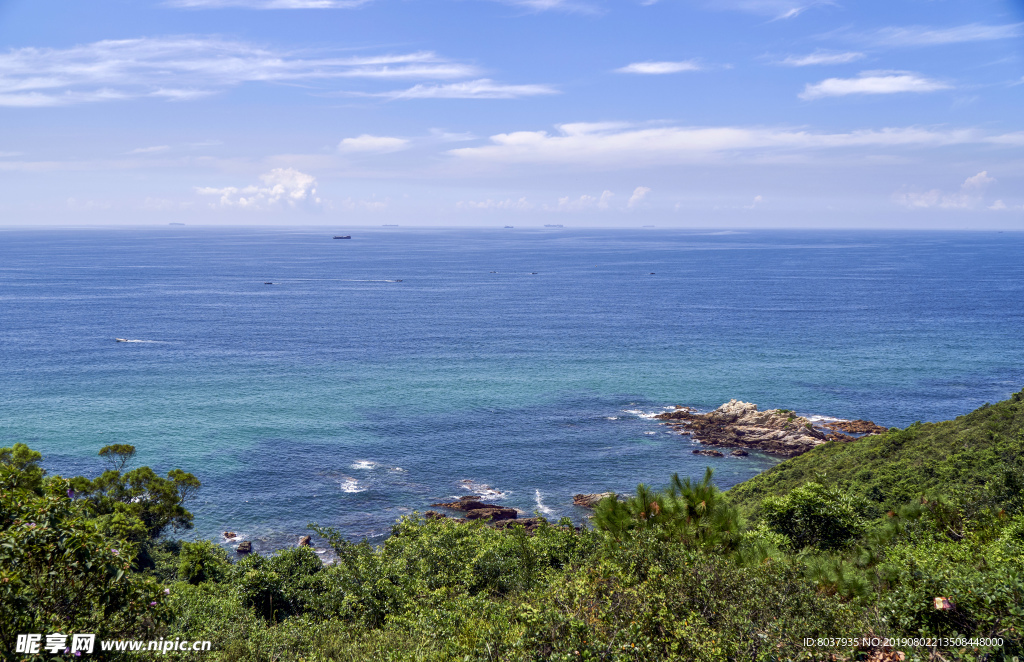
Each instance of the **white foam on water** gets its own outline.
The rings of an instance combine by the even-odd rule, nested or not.
[[[616,416],[609,416],[604,418],[606,418],[606,420],[617,420],[620,418]]]
[[[463,488],[476,495],[493,499],[498,498],[506,498],[507,494],[498,489],[486,484],[478,483],[470,479],[466,479],[461,481]]]
[[[370,470],[375,468],[379,465],[376,462],[363,460],[359,460],[350,465],[352,469],[361,470]]]
[[[623,410],[624,413],[631,414],[639,418],[646,419],[654,419],[658,415],[667,411],[672,411],[672,408],[665,408],[659,411],[647,412],[639,409]]]
[[[339,482],[341,491],[347,493],[358,493],[366,490],[364,488],[360,487],[358,481],[354,479],[350,479],[346,478]]]
[[[821,423],[844,422],[849,419],[844,419],[832,417],[821,415],[809,415],[804,417],[810,422],[815,423]]]
[[[644,431],[643,434],[648,435],[653,435],[657,434],[657,431]]]
[[[406,472],[409,471],[400,467],[394,467],[389,469],[389,471],[394,472]]]
[[[552,517],[556,514],[554,511],[543,504],[542,498],[539,489],[535,489],[535,499],[537,510],[547,516]]]

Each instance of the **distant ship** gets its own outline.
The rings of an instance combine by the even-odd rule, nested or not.
[[[514,227],[515,226],[507,225],[503,227],[506,229],[513,229]]]
[[[178,222],[172,222],[168,224],[172,226],[184,226],[185,224],[186,223]]]
[[[652,225],[644,225],[641,227],[646,228],[653,228],[656,226]]]
[[[334,236],[333,239],[351,239],[351,236],[349,235],[346,235],[342,236]]]
[[[399,225],[397,224],[385,224],[381,226],[384,227],[399,227]]]
[[[545,224],[544,227],[553,228],[562,228],[565,226],[561,224]]]

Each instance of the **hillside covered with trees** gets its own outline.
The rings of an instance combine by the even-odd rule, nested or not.
[[[134,449],[127,445],[101,450],[111,469],[94,479],[44,476],[40,455],[21,444],[0,450],[0,658],[24,661],[51,657],[13,652],[17,633],[95,632],[99,638],[211,640],[213,651],[170,653],[175,659],[236,661],[497,660],[1019,660],[1024,652],[1024,399],[1024,392],[951,421],[920,424],[853,441],[826,443],[724,493],[715,488],[710,472],[698,481],[673,477],[662,490],[640,485],[632,498],[601,500],[590,526],[578,530],[566,519],[530,531],[451,519],[402,518],[380,547],[351,543],[333,530],[311,526],[333,546],[339,560],[326,567],[308,546],[236,561],[211,541],[181,542],[167,534],[192,525],[186,504],[199,485],[195,477],[176,469],[163,478],[146,467],[128,470]],[[93,659],[157,659],[165,656],[150,652],[96,651]]]

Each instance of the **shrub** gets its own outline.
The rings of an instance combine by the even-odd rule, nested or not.
[[[225,550],[211,541],[183,542],[179,553],[178,578],[193,585],[208,581],[220,582],[227,576],[231,568],[231,563]]]
[[[866,523],[863,515],[864,505],[836,488],[829,488],[817,483],[809,483],[792,491],[784,497],[769,497],[762,502],[763,519],[770,529],[789,538],[796,549],[812,546],[827,550],[837,550],[845,547],[865,531]]]

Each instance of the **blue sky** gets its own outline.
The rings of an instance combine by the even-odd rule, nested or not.
[[[543,225],[630,227],[835,227],[1024,229],[1024,2],[927,0],[234,0],[0,0],[0,225],[146,224],[403,225]]]

